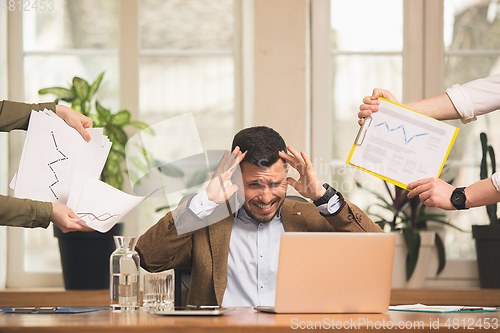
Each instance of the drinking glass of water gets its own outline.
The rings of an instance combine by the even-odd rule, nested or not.
[[[171,269],[166,271],[157,273],[148,273],[144,276],[143,299],[144,299],[143,308],[149,311],[169,311],[174,310],[174,270]]]

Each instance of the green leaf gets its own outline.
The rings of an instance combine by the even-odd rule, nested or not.
[[[411,228],[403,228],[402,230],[405,241],[408,251],[406,262],[406,275],[407,281],[410,279],[415,269],[418,260],[420,245],[420,234]]]
[[[435,237],[435,245],[437,250],[438,256],[438,265],[437,274],[435,275],[439,275],[443,270],[445,266],[446,262],[445,247],[443,242],[440,236],[436,232]]]
[[[185,174],[182,170],[171,163],[167,164],[161,161],[157,160],[156,161],[155,166],[164,174],[168,176],[176,178],[180,178],[184,177]]]
[[[73,85],[75,93],[78,98],[83,101],[87,101],[90,88],[88,82],[83,79],[79,77],[74,77],[73,80]]]
[[[89,101],[94,95],[98,89],[103,78],[103,76],[105,72],[102,72],[99,76],[92,84],[89,89],[88,96]]]
[[[110,119],[110,123],[119,127],[122,127],[129,123],[130,121],[131,116],[129,111],[125,110],[123,110],[115,114],[111,115]]]
[[[132,121],[128,124],[132,125],[137,128],[141,130],[142,130],[146,131],[144,132],[151,135],[155,135],[155,134],[151,127],[145,123],[138,121]]]
[[[189,188],[193,187],[197,185],[200,185],[204,183],[207,177],[207,170],[200,169],[195,171],[188,180],[186,184],[186,187]]]
[[[89,114],[91,115],[87,115],[92,119],[93,123],[93,126],[96,127],[102,127],[102,124],[98,116],[96,115],[98,114]]]
[[[107,176],[106,183],[120,190],[122,189],[123,183],[123,175],[120,173],[116,173],[118,174],[111,174]]]
[[[73,91],[66,88],[60,87],[51,87],[49,88],[45,88],[38,91],[39,95],[51,94],[56,95],[58,99],[61,99],[65,101],[70,102],[76,98],[76,97]]]
[[[81,101],[79,99],[75,99],[72,101],[71,108],[74,110],[80,113],[84,113],[82,111],[81,105]],[[94,125],[95,127],[95,124]]]
[[[102,125],[104,125],[109,122],[110,116],[111,118],[111,114],[110,110],[103,107],[98,100],[96,100],[95,105],[97,113],[98,116]]]
[[[105,127],[108,131],[109,137],[112,142],[116,142],[123,146],[125,146],[128,140],[128,137],[126,133],[119,127],[115,125],[109,123],[105,125]]]

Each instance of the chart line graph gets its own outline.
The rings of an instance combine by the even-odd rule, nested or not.
[[[53,161],[49,163],[48,162],[48,166],[51,170],[55,178],[55,182],[53,182],[50,186],[49,184],[49,188],[56,199],[60,199],[59,198],[53,188],[60,181],[58,176],[56,172],[53,167],[55,164],[65,160],[68,160],[68,158],[63,152],[59,150],[55,136],[53,131],[51,131],[51,133],[55,149],[62,157]]]
[[[92,221],[97,220],[101,222],[104,222],[117,216],[119,216],[119,214],[116,214],[112,215],[108,213],[104,213],[98,216],[92,213],[82,213],[77,213],[77,215],[83,220],[87,219],[88,221]]]
[[[401,125],[397,127],[393,128],[389,128],[389,125],[385,121],[383,122],[378,124],[374,127],[376,128],[384,125],[388,132],[393,132],[401,129],[403,133],[405,144],[405,145],[412,141],[414,138],[428,135],[429,134],[428,132],[424,133],[416,134],[408,138],[404,125]]]

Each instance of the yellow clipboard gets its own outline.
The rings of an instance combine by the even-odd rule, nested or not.
[[[459,129],[455,127],[383,98],[378,98],[381,101],[379,111],[366,118],[364,123],[360,128],[348,157],[346,163],[372,175],[405,189],[410,182],[425,178],[439,177],[458,133]],[[398,166],[393,163],[404,159],[405,166],[403,170],[398,170]],[[412,172],[411,168],[413,164],[418,171]]]

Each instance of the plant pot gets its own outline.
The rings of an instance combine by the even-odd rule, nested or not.
[[[58,238],[62,269],[65,289],[69,290],[76,289],[109,289],[110,285],[110,266],[109,262],[111,253],[116,249],[114,242],[113,236],[123,234],[123,223],[118,223],[106,233],[101,233],[96,231],[86,232],[74,232],[64,233],[54,225],[54,236]]]
[[[477,261],[480,284],[480,288],[500,288],[500,225],[472,225],[472,235],[475,240],[476,247]]]
[[[396,245],[394,259],[392,282],[391,289],[402,289],[407,288],[414,289],[423,288],[427,274],[429,258],[435,241],[435,231],[420,231],[421,244],[420,245],[419,254],[417,264],[410,280],[406,281],[406,259],[408,252],[402,232],[396,231]]]

